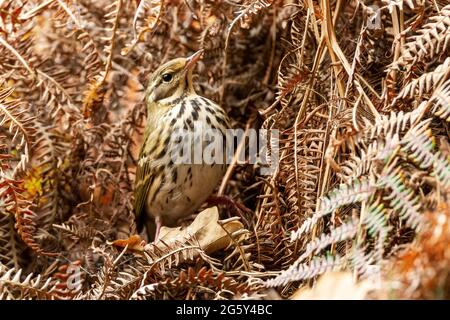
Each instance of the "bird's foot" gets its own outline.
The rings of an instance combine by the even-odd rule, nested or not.
[[[152,242],[152,244],[156,244],[158,242],[160,233],[160,230],[162,226],[162,220],[160,216],[156,216],[155,219],[156,229],[154,239]]]

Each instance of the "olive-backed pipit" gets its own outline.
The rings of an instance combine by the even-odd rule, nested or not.
[[[221,132],[225,137],[225,129],[230,128],[228,118],[224,111],[216,104],[210,100],[197,94],[194,89],[192,79],[192,68],[203,53],[199,51],[187,58],[177,58],[162,65],[151,76],[145,97],[147,106],[147,122],[144,134],[144,139],[139,158],[135,186],[135,211],[137,219],[138,231],[142,230],[144,223],[150,237],[157,241],[161,225],[174,226],[179,219],[194,213],[205,201],[211,194],[222,178],[226,168],[225,161],[209,164],[203,163],[177,163],[173,157],[173,151],[179,149],[180,139],[173,139],[179,132],[192,131],[196,128],[211,129]],[[203,143],[198,140],[188,139],[188,143],[192,143],[192,150],[196,149],[194,144]]]

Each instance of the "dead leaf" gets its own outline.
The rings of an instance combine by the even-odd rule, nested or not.
[[[200,245],[201,248],[208,254],[218,251],[227,247],[233,242],[230,236],[233,233],[244,228],[243,224],[239,221],[234,220],[225,223],[221,226],[219,223],[219,215],[217,207],[212,207],[206,209],[198,214],[194,221],[187,227],[183,229],[179,227],[175,228],[162,227],[160,233],[160,237],[156,245],[162,248],[174,242],[183,242],[191,238],[193,235]],[[166,244],[165,246],[162,242]]]
[[[139,235],[133,235],[127,239],[119,239],[112,242],[108,242],[108,244],[112,245],[117,247],[124,248],[128,245],[128,249],[127,250],[139,251],[143,251],[144,250],[143,241]]]

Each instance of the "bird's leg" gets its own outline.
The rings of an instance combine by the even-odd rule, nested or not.
[[[209,205],[224,205],[228,207],[234,208],[236,210],[240,212],[244,212],[250,214],[254,214],[251,210],[241,203],[238,202],[227,196],[222,195],[220,196],[216,196],[210,195],[206,201]]]
[[[160,231],[162,224],[162,220],[160,216],[156,216],[155,219],[156,228],[155,235],[153,243],[154,243],[155,245],[158,240]]]

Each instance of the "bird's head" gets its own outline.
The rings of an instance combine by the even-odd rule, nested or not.
[[[146,93],[146,101],[149,106],[154,104],[163,105],[170,105],[175,101],[183,96],[183,95],[195,93],[192,82],[192,70],[196,63],[200,58],[204,50],[200,50],[189,57],[185,58],[176,58],[162,65],[154,72],[150,78],[148,87]]]

